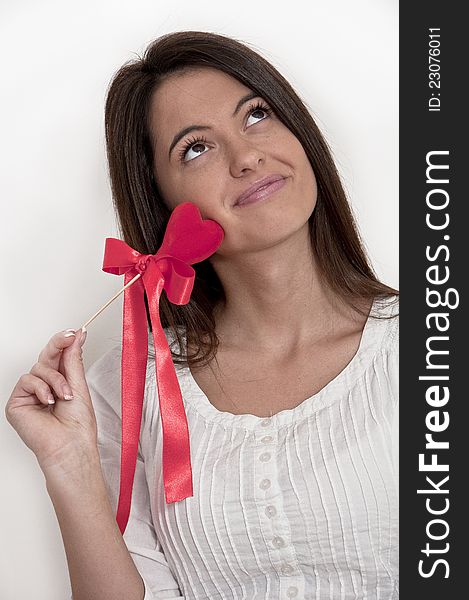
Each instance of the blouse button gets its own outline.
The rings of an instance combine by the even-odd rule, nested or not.
[[[274,506],[270,505],[266,507],[265,512],[268,517],[271,518],[276,515],[277,512]]]
[[[264,453],[259,456],[259,460],[263,462],[266,462],[270,460],[271,456],[271,454],[267,452],[265,453]]]
[[[265,490],[269,488],[271,484],[271,483],[270,479],[264,479],[260,482],[259,486],[260,488]]]
[[[266,427],[268,427],[271,423],[271,421],[269,417],[268,419],[266,419],[261,422],[261,426]]]
[[[272,543],[275,548],[280,548],[284,546],[285,544],[283,538],[279,537],[275,537],[274,539],[273,537]]]
[[[287,564],[286,564],[282,566],[281,570],[282,574],[287,575],[291,574],[293,570],[293,568],[291,565]]]
[[[287,596],[290,598],[296,597],[298,593],[298,589],[296,586],[292,586],[288,588],[287,592]]]
[[[261,440],[264,443],[268,443],[272,441],[273,439],[273,437],[269,435],[262,437]]]

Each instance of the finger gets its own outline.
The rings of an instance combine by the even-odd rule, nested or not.
[[[12,398],[17,399],[24,399],[24,404],[37,404],[37,401],[47,406],[56,403],[48,384],[43,380],[29,373],[30,374],[23,374],[19,379],[12,394]]]
[[[84,335],[84,339],[82,339],[82,331],[78,330],[73,343],[68,347],[63,350],[62,357],[62,361],[65,377],[71,388],[74,396],[78,395],[82,398],[87,398],[89,394],[88,388],[85,376],[85,371],[83,362],[82,347],[86,338],[86,332]]]
[[[73,396],[72,390],[65,377],[58,371],[47,366],[43,363],[36,363],[30,371],[30,373],[44,380],[53,390],[58,398],[61,398],[67,400],[71,400]]]
[[[74,342],[76,335],[76,331],[72,329],[68,329],[57,333],[51,337],[49,341],[39,354],[38,361],[57,370],[62,351]]]

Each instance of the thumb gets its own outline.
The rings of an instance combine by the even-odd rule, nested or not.
[[[64,375],[71,387],[74,396],[78,396],[84,399],[88,397],[88,388],[85,376],[85,372],[83,360],[83,345],[85,342],[87,334],[86,329],[83,333],[82,328],[76,332],[74,343],[63,350],[63,361]]]

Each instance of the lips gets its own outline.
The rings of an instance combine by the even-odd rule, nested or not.
[[[242,204],[252,195],[256,192],[279,180],[283,180],[285,178],[279,174],[272,174],[262,179],[257,181],[237,198],[234,205]]]

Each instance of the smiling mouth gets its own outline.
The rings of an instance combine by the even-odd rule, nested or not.
[[[284,186],[287,178],[280,178],[267,184],[258,189],[253,192],[248,196],[237,202],[234,206],[239,206],[239,207],[252,204],[269,197]]]

